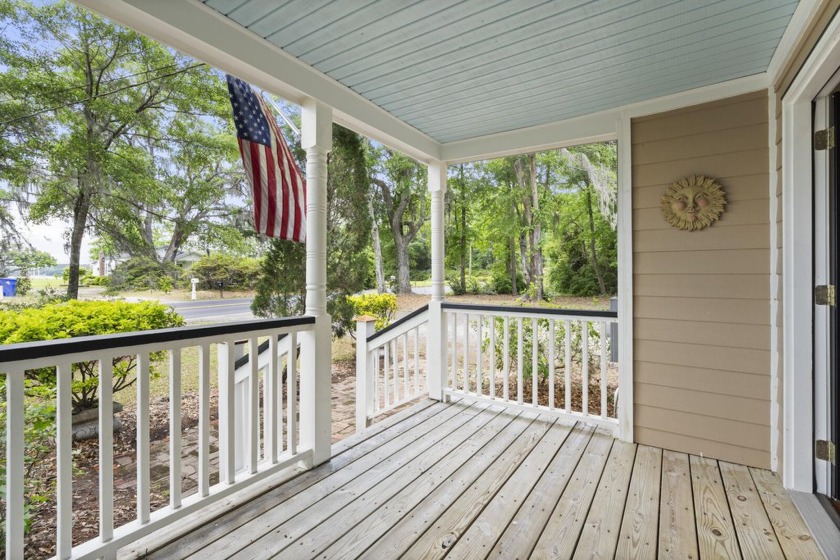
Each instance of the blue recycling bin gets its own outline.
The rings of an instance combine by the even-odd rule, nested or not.
[[[7,297],[11,297],[16,295],[17,278],[0,278],[0,290],[2,288],[3,296]]]

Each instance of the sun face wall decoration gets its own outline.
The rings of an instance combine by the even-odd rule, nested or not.
[[[673,227],[686,231],[699,231],[705,229],[718,221],[725,208],[726,203],[725,194],[720,184],[711,178],[703,176],[689,176],[675,181],[666,191],[661,200],[661,208],[666,221]]]

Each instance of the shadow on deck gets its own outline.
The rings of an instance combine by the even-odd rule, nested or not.
[[[423,402],[335,446],[332,462],[300,474],[149,554],[149,558],[370,558],[569,558],[573,557],[628,558],[819,558],[823,556],[776,475],[767,471],[619,441],[595,428],[480,404]]]

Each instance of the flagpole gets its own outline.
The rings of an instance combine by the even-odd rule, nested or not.
[[[300,138],[300,131],[290,120],[284,113],[277,105],[267,92],[263,90],[262,92],[262,96],[274,109],[281,117],[283,120],[292,130]]]

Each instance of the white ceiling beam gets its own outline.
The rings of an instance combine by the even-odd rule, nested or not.
[[[441,144],[402,121],[350,89],[196,0],[74,0],[78,4],[95,11],[112,20],[158,40],[188,55],[234,75],[297,104],[302,104],[305,98],[313,98],[333,108],[334,121],[404,153],[421,161],[439,160]]]
[[[767,72],[770,80],[774,83],[779,77],[779,73],[785,69],[792,57],[796,54],[795,47],[803,35],[811,28],[811,24],[818,15],[819,0],[800,0],[794,13],[779,43],[769,64]]]

